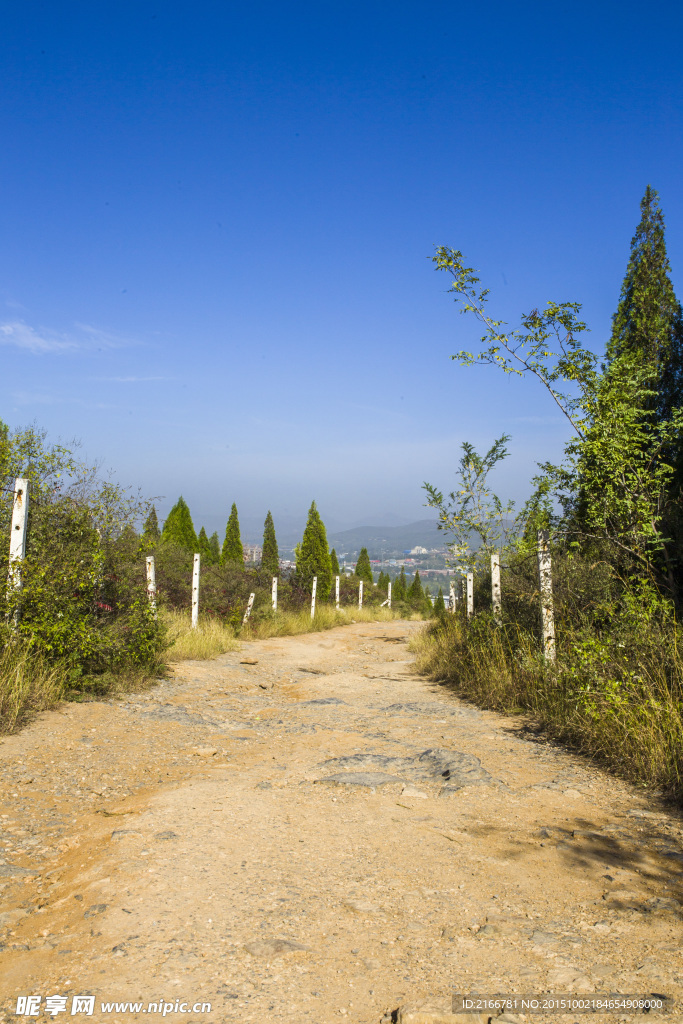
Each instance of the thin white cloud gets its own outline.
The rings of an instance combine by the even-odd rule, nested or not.
[[[18,348],[35,353],[47,353],[73,351],[78,347],[76,341],[51,331],[38,331],[22,321],[14,321],[0,324],[0,344],[11,345]]]
[[[74,326],[82,336],[82,343],[80,347],[90,348],[94,347],[101,348],[114,348],[127,347],[138,344],[135,340],[96,327],[92,325],[77,322]]]
[[[37,354],[76,352],[128,347],[138,344],[135,340],[83,323],[76,323],[73,330],[66,332],[60,332],[44,328],[35,328],[20,319],[0,323],[0,344],[9,345]]]

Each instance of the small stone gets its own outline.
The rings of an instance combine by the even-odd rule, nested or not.
[[[567,987],[576,992],[584,992],[590,990],[591,984],[588,978],[582,974],[580,970],[570,967],[562,967],[557,969],[549,971],[547,978],[548,985],[552,987],[556,986]]]
[[[258,659],[254,658],[245,658],[240,660],[240,664],[250,665],[254,665],[258,664]]]
[[[273,682],[271,681],[259,681],[259,687],[266,690],[268,689],[272,689],[273,687]]]
[[[13,909],[15,910],[6,911],[0,914],[0,928],[12,928],[22,917],[26,916],[27,911],[23,909]]]
[[[581,799],[583,795],[578,790],[572,789],[568,789],[563,791],[563,796],[564,796],[570,799]]]
[[[216,755],[218,751],[216,747],[210,747],[196,747],[192,749],[192,753],[194,756],[205,757],[211,757]]]
[[[171,840],[180,837],[176,833],[170,830],[157,832],[154,837],[158,840]]]
[[[379,909],[378,906],[370,902],[360,899],[362,900],[342,900],[344,906],[358,914],[373,914],[377,913]]]
[[[0,877],[8,877],[29,876],[36,875],[38,872],[7,863],[0,864]]]
[[[309,951],[309,947],[294,941],[279,939],[267,939],[265,940],[258,940],[245,944],[244,948],[253,956],[266,957],[280,956],[290,952],[303,951]]]
[[[426,799],[428,798],[428,794],[414,786],[410,785],[405,785],[401,791],[401,795],[407,798],[413,798]]]
[[[106,904],[100,904],[96,905],[93,905],[84,912],[83,917],[87,919],[88,918],[96,916],[106,911],[109,905]]]

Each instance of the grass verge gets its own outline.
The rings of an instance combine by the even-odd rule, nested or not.
[[[197,629],[192,629],[190,613],[166,609],[162,614],[162,621],[167,631],[167,638],[170,645],[165,654],[167,661],[173,662],[183,660],[204,660],[213,658],[223,653],[239,650],[239,644],[231,627],[215,618],[200,618]]]
[[[310,610],[306,609],[298,612],[286,612],[269,613],[251,621],[242,630],[240,636],[246,640],[264,639],[270,637],[295,635],[329,629],[343,625],[360,622],[392,621],[400,616],[388,608],[372,607],[337,609],[331,606],[321,605],[316,608],[315,616],[311,617]]]
[[[19,644],[12,644],[5,647],[0,654],[0,733],[11,733],[35,713],[55,706],[65,694],[67,687],[67,673],[63,666],[49,664],[37,654],[29,652],[26,647]]]
[[[558,660],[554,667],[542,661],[535,638],[513,627],[501,630],[488,621],[469,626],[457,617],[447,616],[442,623],[428,626],[410,640],[410,648],[416,655],[416,670],[435,680],[448,682],[459,695],[480,706],[507,713],[529,713],[548,734],[635,784],[659,789],[680,802],[683,797],[683,666],[675,649],[665,658],[642,658],[632,670],[591,662],[586,656],[586,642],[579,636],[558,637]]]

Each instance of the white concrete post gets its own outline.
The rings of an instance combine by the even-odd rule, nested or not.
[[[156,590],[155,569],[155,560],[153,555],[148,555],[146,559],[147,594],[149,603],[155,619],[157,618]]]
[[[336,609],[339,610],[340,608],[340,577],[337,575],[335,578],[335,597]]]
[[[22,586],[21,563],[25,556],[27,525],[28,499],[28,478],[16,478],[15,483],[13,509],[11,525],[9,559],[8,588],[19,592]]]
[[[359,596],[358,605],[359,609],[362,608],[363,602],[363,581],[361,580],[359,584]]]
[[[193,629],[198,627],[199,594],[200,554],[195,552],[194,556],[192,586],[192,615],[191,624]]]
[[[317,587],[317,576],[314,576],[312,586],[311,612],[311,618],[313,618],[315,614],[316,595]]]
[[[543,639],[543,654],[549,661],[554,662],[556,658],[551,564],[551,558],[549,542],[549,532],[545,530],[538,530],[538,560],[541,606],[542,635]]]
[[[388,607],[391,608],[391,603],[392,585],[391,581],[389,581],[388,586]]]
[[[17,597],[22,585],[21,563],[25,556],[28,504],[28,480],[24,478],[15,478],[15,484],[12,519],[11,524],[8,581],[8,600],[12,598],[12,590]],[[16,627],[19,620],[19,609],[17,604],[15,608],[13,619]]]
[[[255,594],[251,592],[248,602],[247,607],[243,619],[243,625],[246,624],[250,616],[254,602]]]
[[[498,553],[491,555],[491,575],[492,597],[492,607],[494,620],[498,626],[502,626],[502,620],[501,588],[500,565],[500,557]]]
[[[456,605],[455,586],[453,581],[450,582],[449,599],[449,612],[454,614]]]
[[[278,578],[273,576],[272,585],[272,608],[273,612],[277,612],[277,605],[278,583]]]
[[[467,573],[466,580],[467,611],[467,615],[468,619],[472,618],[474,609],[473,580],[473,573]]]

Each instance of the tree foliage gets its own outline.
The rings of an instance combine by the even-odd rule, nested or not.
[[[331,573],[333,577],[340,575],[340,569],[338,559],[335,548],[333,548],[330,553],[330,563]]]
[[[317,576],[317,595],[321,600],[327,598],[330,592],[332,576],[330,555],[327,541],[326,530],[313,500],[309,510],[308,517],[301,544],[297,547],[296,564],[296,578],[299,585],[310,590],[314,576]]]
[[[606,354],[609,364],[619,363],[625,357],[639,365],[651,368],[653,380],[652,406],[659,420],[669,419],[673,411],[683,403],[683,312],[672,285],[664,231],[664,220],[656,190],[648,185],[640,205],[641,218],[631,243],[630,256]]]
[[[419,570],[416,570],[415,574],[409,588],[408,589],[407,598],[411,605],[416,608],[422,606],[424,603],[424,593],[419,574]]]
[[[370,586],[374,583],[371,564],[369,559],[368,552],[366,547],[362,547],[359,554],[355,569],[355,575]]]
[[[202,525],[197,540],[198,541],[197,548],[201,558],[201,564],[206,566],[212,564],[213,560],[213,553],[211,549],[210,543],[204,527]]]
[[[503,433],[482,457],[468,441],[462,444],[462,455],[459,463],[457,488],[446,497],[434,486],[425,482],[423,486],[428,496],[427,506],[436,508],[439,514],[437,527],[448,532],[455,538],[450,546],[453,563],[468,571],[490,564],[490,555],[508,546],[517,531],[514,517],[514,501],[503,502],[491,489],[487,481],[489,472],[508,455],[507,443],[511,438]],[[474,534],[479,542],[476,549],[471,542]]]
[[[265,519],[264,526],[261,567],[274,576],[279,574],[279,554],[272,514],[268,511]]]
[[[161,539],[163,543],[175,545],[193,553],[198,550],[198,543],[189,508],[181,495],[177,502],[170,511],[163,528]]]
[[[237,507],[235,503],[233,503],[226,527],[226,531],[221,554],[221,564],[225,565],[232,563],[242,566],[244,565],[244,557],[241,539]]]
[[[152,505],[143,527],[142,544],[144,549],[150,551],[156,547],[161,537],[161,533],[158,522],[158,519],[155,506]]]
[[[392,588],[392,601],[401,602],[405,602],[407,598],[407,582],[405,572],[405,566],[402,566],[399,576],[396,579]]]
[[[16,477],[29,478],[26,556],[11,575],[21,586],[0,588],[0,648],[18,643],[51,662],[58,662],[67,668],[71,688],[85,691],[104,692],[106,674],[155,664],[164,645],[162,631],[151,614],[145,591],[145,569],[135,524],[149,518],[150,504],[111,480],[101,480],[94,468],[79,462],[73,447],[49,444],[45,432],[34,428],[13,432],[0,423],[0,534],[5,538],[0,549],[0,576],[7,581],[9,536]]]
[[[464,312],[472,313],[486,329],[482,339],[485,349],[476,356],[464,351],[453,357],[466,365],[477,363],[498,365],[505,374],[536,377],[566,418],[574,434],[565,449],[565,461],[560,465],[542,464],[535,491],[522,513],[523,517],[548,518],[556,534],[578,543],[605,541],[653,581],[673,583],[671,569],[661,570],[672,561],[667,548],[666,517],[671,505],[674,468],[667,454],[679,448],[683,425],[683,416],[678,408],[665,420],[657,417],[657,383],[652,367],[626,351],[616,352],[607,370],[599,370],[597,356],[576,339],[587,326],[578,320],[579,304],[549,302],[546,310],[522,316],[522,329],[502,331],[503,322],[491,319],[486,312],[488,290],[479,288],[479,278],[464,262],[461,252],[441,247],[433,258],[438,269],[452,276],[451,289]],[[438,505],[439,493],[428,488],[431,503]],[[557,513],[553,498],[558,502],[562,512]]]

